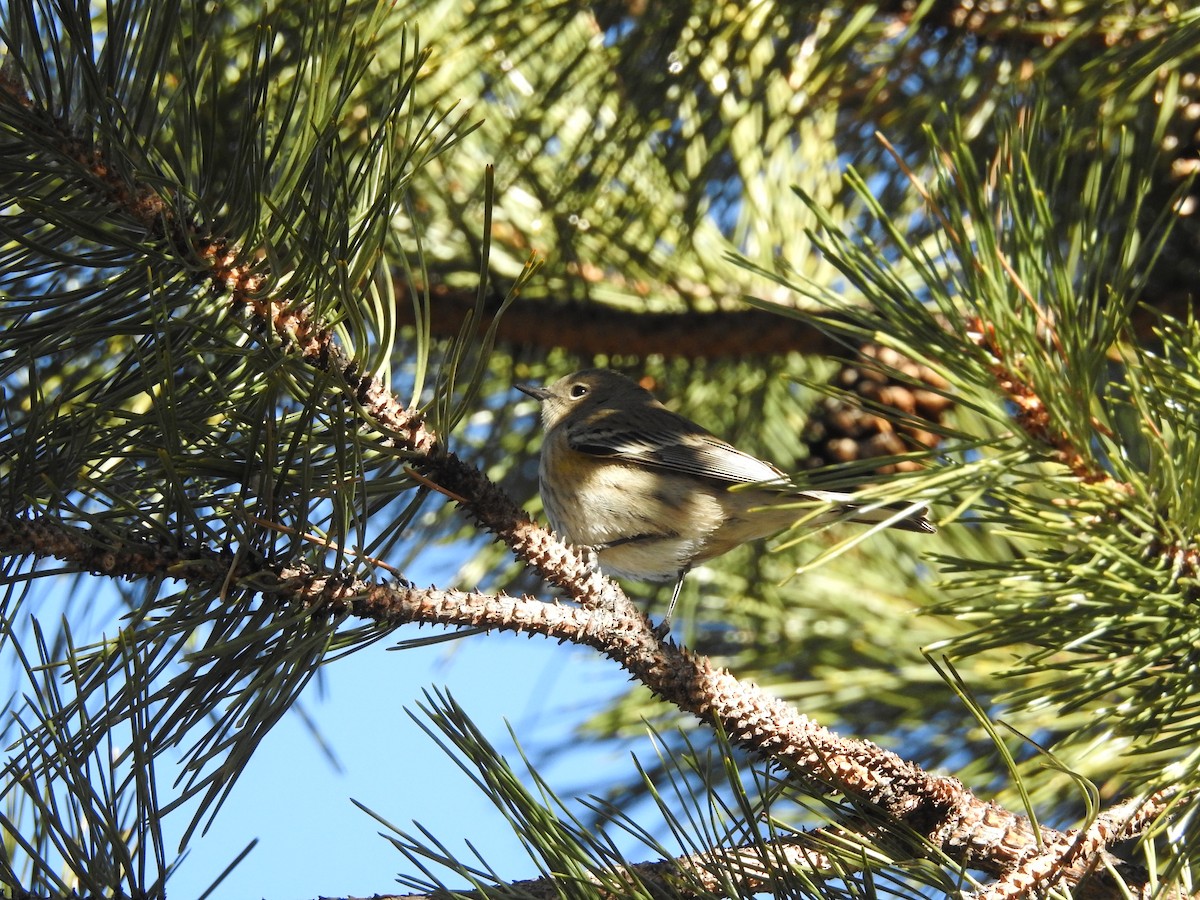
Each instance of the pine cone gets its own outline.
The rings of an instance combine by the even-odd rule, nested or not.
[[[804,439],[810,450],[806,465],[811,468],[866,459],[904,454],[920,448],[936,446],[940,439],[934,431],[921,427],[915,419],[940,424],[954,402],[944,394],[948,384],[931,369],[878,344],[866,343],[860,349],[858,362],[847,364],[831,380],[843,395],[826,397],[814,411],[804,431]],[[920,467],[914,461],[880,465],[876,471],[881,475]],[[879,413],[895,409],[895,416],[887,419]],[[852,402],[849,395],[860,397],[863,403]],[[902,373],[903,379],[891,376],[890,371]]]

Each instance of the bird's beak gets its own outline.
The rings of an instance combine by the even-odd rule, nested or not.
[[[518,384],[513,384],[516,389],[534,398],[539,401],[543,401],[549,398],[550,394],[549,390],[543,387],[530,385]]]

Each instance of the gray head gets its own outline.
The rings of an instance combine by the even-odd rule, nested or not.
[[[628,408],[657,403],[652,394],[630,378],[609,369],[593,368],[579,371],[564,377],[545,387],[516,384],[516,388],[541,402],[543,426],[548,431],[569,416],[579,416],[596,409],[609,408]]]

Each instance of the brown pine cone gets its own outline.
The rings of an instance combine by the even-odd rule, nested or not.
[[[843,395],[827,397],[815,409],[805,429],[804,438],[811,452],[805,464],[810,468],[865,459],[898,455],[938,444],[940,438],[934,431],[921,427],[919,420],[940,424],[954,402],[944,394],[948,384],[930,368],[906,358],[895,351],[871,342],[860,347],[859,361],[844,366],[831,380]],[[920,468],[914,461],[879,466],[879,475]],[[885,418],[881,413],[889,409],[897,412],[890,418]],[[891,376],[891,370],[904,374],[904,380]],[[849,395],[857,395],[863,402],[853,402]]]

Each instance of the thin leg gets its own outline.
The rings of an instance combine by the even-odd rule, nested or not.
[[[654,629],[655,636],[660,640],[664,638],[670,631],[673,614],[675,608],[680,594],[684,578],[688,570],[684,569],[678,573],[678,579],[675,584],[672,596],[666,613],[663,619]]]

